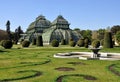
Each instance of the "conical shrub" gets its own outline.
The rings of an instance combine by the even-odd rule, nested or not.
[[[106,32],[104,36],[104,40],[103,47],[106,48],[113,48],[112,37],[112,36],[111,32]]]

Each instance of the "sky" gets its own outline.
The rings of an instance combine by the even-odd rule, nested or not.
[[[103,29],[109,27],[111,27],[115,25],[120,25],[120,0],[0,0],[0,29],[6,30],[6,24],[7,20],[10,20],[11,26],[10,24],[11,30],[12,31],[13,31],[19,26],[21,26],[22,30],[25,32],[31,22],[35,21],[36,17],[40,16],[38,15],[43,15],[49,20],[52,22],[56,19],[58,15],[61,15],[70,23],[70,27],[71,29],[78,28],[82,30],[90,29],[91,30],[97,30],[101,28]]]

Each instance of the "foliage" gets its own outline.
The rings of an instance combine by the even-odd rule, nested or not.
[[[6,24],[6,30],[9,40],[12,40],[12,35],[10,29],[10,21],[8,20]]]
[[[25,40],[25,41],[22,42],[22,47],[29,47],[30,43],[30,42]]]
[[[66,40],[64,39],[61,40],[61,45],[66,45]]]
[[[100,41],[99,40],[95,40],[92,42],[92,46],[95,48],[98,48],[100,45]]]
[[[77,43],[77,44],[79,47],[83,47],[84,45],[84,39],[79,39]]]
[[[120,45],[120,32],[119,30],[116,34],[116,36],[115,36],[118,44]]]
[[[88,44],[84,44],[84,47],[87,48],[88,48]]]
[[[15,30],[14,37],[14,41],[17,43],[21,36],[19,35],[22,34],[24,33],[22,29],[21,30],[21,26],[20,26],[16,29]]]
[[[38,36],[36,41],[36,45],[39,46],[43,46],[43,41],[42,36]]]
[[[5,49],[9,49],[12,48],[13,44],[12,41],[8,40],[3,40],[1,43],[1,44]]]
[[[70,41],[69,44],[71,47],[75,47],[76,44],[75,41]]]
[[[98,33],[97,38],[98,39],[100,40],[104,39],[104,35],[106,30],[104,29],[100,29],[96,32]]]
[[[54,47],[58,47],[59,45],[59,41],[55,39],[53,41],[52,39],[51,45]]]
[[[113,48],[113,45],[111,32],[106,32],[104,38],[104,46],[103,44],[104,48]]]
[[[80,33],[84,38],[87,37],[91,40],[92,36],[92,31],[90,30],[81,30]]]
[[[116,25],[111,28],[111,32],[114,36],[119,30],[120,32],[120,25]]]

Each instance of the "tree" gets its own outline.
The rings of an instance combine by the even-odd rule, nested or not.
[[[120,31],[117,32],[115,37],[118,44],[120,45]]]
[[[24,33],[22,29],[21,30],[21,26],[20,26],[16,29],[15,30],[14,39],[15,43],[17,43],[21,36],[19,35],[22,34]]]
[[[75,28],[74,31],[77,31],[75,32],[80,33],[80,29],[79,28]]]
[[[106,48],[113,48],[112,36],[111,32],[105,32],[104,41],[103,45],[105,49]]]
[[[111,32],[114,36],[119,30],[120,32],[120,25],[116,25],[111,28]]]
[[[106,30],[104,29],[100,29],[96,32],[98,33],[97,39],[101,40],[104,39],[104,35]]]
[[[8,37],[11,42],[12,39],[12,35],[10,31],[10,21],[8,20],[6,24],[6,30]]]
[[[86,37],[89,38],[91,41],[92,35],[92,31],[90,30],[84,30],[80,31],[80,33],[85,39]]]

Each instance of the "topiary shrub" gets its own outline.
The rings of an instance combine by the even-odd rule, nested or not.
[[[83,47],[84,45],[84,39],[80,39],[77,41],[77,45],[80,47]]]
[[[75,47],[76,44],[75,41],[70,41],[69,44],[71,47]]]
[[[22,43],[22,47],[29,47],[30,43],[29,41],[23,41]]]
[[[98,40],[94,40],[92,43],[93,48],[98,48],[100,45],[100,41]]]
[[[120,46],[120,31],[118,31],[115,36],[117,42]]]
[[[51,41],[53,42],[50,44],[54,47],[58,47],[59,45],[59,41],[55,39]]]
[[[104,43],[103,47],[106,48],[113,48],[112,36],[111,32],[106,32],[104,36]]]
[[[88,44],[84,44],[84,47],[87,48],[88,48]]]
[[[64,39],[61,40],[61,45],[66,45],[66,40]]]
[[[36,39],[34,37],[32,40],[32,45],[36,45]]]
[[[4,40],[4,42],[3,40],[1,45],[6,49],[11,49],[13,45],[12,41],[8,40]]]
[[[38,36],[36,41],[36,45],[39,46],[43,46],[43,41],[42,36]]]

